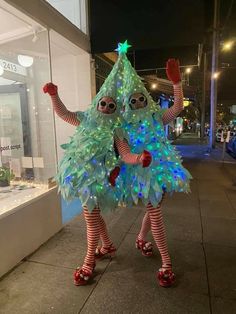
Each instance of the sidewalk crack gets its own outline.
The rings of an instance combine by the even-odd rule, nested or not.
[[[209,274],[207,261],[207,257],[206,250],[204,244],[204,233],[203,228],[202,215],[200,202],[199,193],[199,186],[198,179],[196,179],[197,184],[198,196],[198,205],[199,213],[201,228],[201,243],[204,257],[205,265],[206,274],[207,282],[208,292],[209,300],[208,298],[209,304],[210,314],[214,313],[213,312],[212,309],[211,298],[211,294],[209,280]]]
[[[37,261],[33,260],[24,259],[25,262],[33,263],[38,264],[49,266],[58,268],[62,268],[67,269],[74,270],[74,268],[66,266],[62,266],[48,263],[44,262]]]

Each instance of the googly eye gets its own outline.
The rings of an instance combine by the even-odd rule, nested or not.
[[[109,103],[108,106],[110,109],[113,109],[117,106],[113,103]]]
[[[107,106],[106,105],[106,102],[104,101],[100,101],[100,105],[103,107]]]
[[[142,102],[146,99],[144,98],[146,97],[142,96],[140,98],[139,96],[139,101]]]

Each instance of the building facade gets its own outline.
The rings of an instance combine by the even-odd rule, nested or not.
[[[62,227],[61,201],[53,182],[53,178],[56,172],[58,162],[62,155],[61,144],[67,142],[69,138],[74,132],[74,127],[65,123],[54,115],[49,96],[41,92],[44,84],[51,81],[58,86],[60,97],[70,111],[84,111],[91,101],[92,93],[95,89],[95,80],[94,71],[91,66],[90,43],[88,33],[87,0],[48,1],[40,0],[28,1],[16,0],[14,1],[0,1],[0,18],[1,22],[0,37],[0,250],[5,253],[0,262],[0,276],[13,267],[26,256],[35,250]]]

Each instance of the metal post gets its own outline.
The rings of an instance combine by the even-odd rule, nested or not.
[[[224,162],[225,158],[226,144],[226,142],[224,138],[222,153],[222,162]]]
[[[203,64],[203,79],[202,92],[202,96],[201,113],[201,139],[204,139],[205,135],[205,115],[206,97],[206,86],[207,68],[207,54],[205,51],[204,55]]]
[[[214,148],[215,148],[215,137],[216,121],[216,117],[217,95],[217,78],[214,78],[214,73],[216,73],[218,69],[218,63],[219,41],[219,4],[220,0],[214,0],[214,14],[213,33],[212,54],[212,62],[211,83],[211,107],[210,128],[210,140],[209,144],[210,146],[210,150]]]
[[[191,85],[190,84],[190,76],[188,72],[187,74],[187,86]]]

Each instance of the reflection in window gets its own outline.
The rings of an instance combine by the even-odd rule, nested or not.
[[[13,159],[14,166],[13,169],[17,178],[29,178],[34,181],[47,182],[49,178],[55,176],[55,157],[50,148],[54,146],[54,141],[53,120],[51,108],[48,98],[43,95],[42,90],[43,84],[49,80],[48,45],[48,37],[47,31],[40,31],[37,35],[37,41],[33,41],[33,34],[24,36],[7,42],[0,45],[0,63],[4,70],[0,80],[0,108],[1,112],[0,117],[1,126],[0,130],[1,150],[0,163],[6,166],[10,166]],[[37,161],[32,165],[34,156],[43,158],[43,163],[39,167]],[[26,158],[31,156],[31,160]],[[17,168],[17,158],[19,166]]]
[[[49,80],[48,32],[40,26],[36,35],[32,26],[1,8],[0,9],[0,17],[2,22],[2,26],[0,32],[0,65],[1,69],[0,76],[0,169],[11,169],[14,174],[16,180],[28,180],[41,183],[47,183],[50,178],[54,176],[56,171],[55,165],[56,165],[55,155],[52,149],[55,145],[53,123],[53,118],[49,99],[42,94],[42,85]]]

